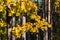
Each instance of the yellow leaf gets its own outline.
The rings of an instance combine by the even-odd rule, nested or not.
[[[12,12],[11,14],[10,12],[8,16],[13,16]]]
[[[20,16],[20,13],[16,13],[16,16]]]

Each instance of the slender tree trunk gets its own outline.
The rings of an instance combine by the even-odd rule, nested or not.
[[[51,0],[48,0],[48,23],[51,23]],[[51,40],[51,29],[48,29],[48,40]],[[50,33],[49,34],[49,32],[50,32]]]
[[[15,26],[15,15],[12,19],[12,26]],[[12,40],[15,40],[15,36],[12,36]]]
[[[22,18],[22,24],[23,26],[26,22],[26,17],[24,15]],[[26,33],[24,33],[23,36],[24,40],[26,40]]]

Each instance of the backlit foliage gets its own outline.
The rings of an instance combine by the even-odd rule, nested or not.
[[[0,31],[1,37],[5,37],[1,40],[5,40],[7,37],[6,38],[7,32],[7,23],[6,22],[2,20],[2,22],[0,19]]]
[[[25,25],[20,26],[18,25],[18,26],[12,28],[12,32],[17,38],[23,35],[24,33],[28,32],[28,31],[32,33],[39,33],[39,29],[41,29],[43,31],[47,29],[47,27],[50,28],[53,26],[47,22],[46,21],[44,18],[42,18],[39,16],[34,14],[31,14],[30,18],[33,20],[37,22],[31,23],[31,22],[27,22]],[[13,29],[15,29],[14,31]],[[21,35],[19,35],[20,33]],[[16,34],[18,34],[16,35]],[[33,15],[33,16],[32,15]],[[29,19],[28,20],[29,20]],[[18,27],[19,27],[19,28]],[[18,28],[18,29],[17,29]],[[21,29],[21,30],[20,29]],[[20,31],[19,31],[20,30]]]
[[[25,33],[29,31],[29,32],[34,33],[39,33],[39,29],[43,30],[42,31],[46,30],[46,27],[51,28],[53,26],[47,22],[46,21],[44,18],[42,18],[38,15],[37,14],[38,9],[35,3],[30,0],[25,1],[27,0],[15,0],[17,1],[11,0],[0,0],[0,13],[1,17],[0,15],[0,20],[4,20],[2,19],[5,18],[7,11],[6,11],[8,6],[9,10],[10,8],[8,15],[8,16],[12,17],[14,16],[18,17],[16,16],[20,16],[24,14],[28,15],[26,16],[30,18],[26,19],[30,21],[28,22],[27,22],[23,25],[16,25],[14,28],[14,25],[12,29],[11,27],[12,36],[13,35],[18,38],[19,38]],[[0,29],[2,27],[6,27],[8,25],[5,21],[1,21],[0,24]],[[34,20],[36,22],[31,22],[31,20]],[[5,33],[3,32],[1,32],[3,31],[1,29],[0,32]]]

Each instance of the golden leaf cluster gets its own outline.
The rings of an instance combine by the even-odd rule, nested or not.
[[[17,27],[13,27],[12,30],[12,34],[16,36],[17,38],[21,37],[21,32],[22,30],[20,26],[18,25]]]
[[[39,33],[39,29],[41,29],[43,31],[46,30],[46,28],[51,28],[53,26],[47,22],[44,18],[42,18],[39,15],[36,15],[36,13],[35,12],[37,12],[38,9],[35,3],[29,0],[29,1],[26,1],[26,0],[17,0],[17,1],[13,1],[13,0],[6,0],[6,1],[4,1],[2,0],[0,1],[0,12],[4,12],[2,14],[6,14],[6,9],[8,11],[6,7],[6,5],[9,8],[9,13],[8,13],[8,16],[21,16],[22,14],[27,14],[27,16],[29,16],[31,20],[37,21],[33,23],[29,21],[29,22],[26,22],[24,25],[17,25],[15,27],[11,28],[11,31],[14,36],[16,36],[17,38],[20,38],[24,33],[26,33],[26,32],[31,32],[31,33]],[[5,27],[8,25],[5,21],[0,21],[0,27]],[[29,13],[30,15],[28,15]],[[26,19],[29,20],[29,19]],[[57,4],[59,4],[57,3]],[[0,13],[1,14],[1,13]],[[0,31],[1,31],[1,30]]]
[[[0,27],[6,27],[7,25],[8,24],[4,21],[0,21]]]
[[[38,8],[37,8],[36,4],[29,0],[30,1],[22,0],[15,0],[17,1],[11,0],[1,0],[0,3],[0,11],[4,11],[3,10],[5,11],[4,14],[6,11],[6,9],[7,11],[6,6],[10,9],[9,12],[8,16],[14,16],[12,15],[19,16],[21,15],[22,12],[22,14],[27,13],[28,14],[32,11],[33,12],[37,11]],[[4,10],[4,9],[5,9],[5,10]]]
[[[33,18],[36,22],[33,23],[29,22],[28,22],[23,25],[22,26],[18,25],[17,26],[12,28],[12,31],[13,35],[14,35],[18,38],[20,38],[24,33],[28,32],[35,33],[39,33],[39,29],[41,29],[43,31],[47,30],[47,28],[51,28],[53,26],[47,22],[46,21],[44,18],[42,20],[40,16],[34,14],[33,13],[34,17],[32,15],[30,16],[32,20]],[[20,34],[21,36],[19,36]],[[40,21],[40,19],[41,19],[41,20]],[[17,34],[17,35],[16,36],[16,34]]]
[[[7,34],[7,23],[6,22],[2,20],[1,22],[0,20],[0,34],[5,35]]]
[[[30,18],[36,21],[34,24],[35,24],[37,28],[42,29],[42,27],[46,28],[45,27],[51,28],[53,26],[47,22],[44,18],[42,18],[39,16],[35,14],[33,14],[29,17],[32,17]],[[44,28],[44,30],[45,30],[45,29]]]
[[[54,4],[55,4],[58,8],[60,4],[59,1],[56,1]]]
[[[9,16],[14,16],[12,15],[19,16],[21,15],[22,12],[22,14],[26,13],[29,14],[32,10],[32,12],[36,12],[38,9],[36,5],[36,4],[29,0],[30,1],[22,0],[15,0],[17,1],[11,0],[1,0],[0,3],[0,12],[3,11],[5,11],[4,14],[6,11],[7,10],[6,7],[7,5],[10,10],[9,13],[8,17]],[[5,9],[6,10],[4,10],[4,9]],[[14,14],[14,12],[15,12],[15,13]]]
[[[55,4],[54,2],[56,9],[56,13],[60,14],[60,1],[55,1]]]

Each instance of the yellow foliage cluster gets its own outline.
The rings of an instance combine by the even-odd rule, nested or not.
[[[4,14],[6,14],[6,10],[7,10],[6,6],[8,6],[9,10],[10,8],[8,16],[19,16],[23,14],[27,14],[27,16],[29,16],[31,19],[37,21],[33,23],[29,22],[26,23],[26,24],[19,26],[21,25],[16,25],[15,27],[11,28],[11,30],[12,34],[16,36],[18,38],[19,38],[25,33],[29,31],[29,32],[34,33],[38,33],[40,28],[41,30],[42,28],[42,31],[46,30],[47,27],[50,28],[53,26],[47,22],[46,21],[45,19],[40,17],[41,16],[36,15],[35,13],[38,9],[35,3],[30,1],[30,0],[29,1],[23,0],[19,0],[15,1],[11,0],[4,0],[6,1],[1,0],[0,3],[1,3],[0,6],[0,12],[4,12]],[[4,21],[0,21],[0,27],[6,27],[7,25],[8,24]],[[31,15],[28,15],[29,13]]]
[[[0,6],[0,12],[3,11],[3,6]]]
[[[12,30],[11,30],[13,35],[14,35],[18,38],[22,37],[21,36],[32,28],[32,24],[28,22],[29,23],[25,23],[27,24],[20,26],[21,25],[17,25],[17,26],[12,28]]]
[[[0,11],[1,13],[0,14],[6,15],[6,9],[5,5],[0,5]]]
[[[36,12],[38,10],[36,4],[30,1],[19,1],[19,2],[13,2],[13,3],[11,3],[9,5],[7,5],[10,9],[13,9],[13,10],[11,10],[12,12],[9,13],[9,16],[13,16],[15,14],[15,16],[20,16],[21,15],[21,12],[23,14],[23,13],[27,13],[27,14],[32,11],[32,12]],[[10,5],[12,4],[14,8],[11,7],[11,6],[9,6]],[[12,13],[12,12],[15,12],[15,13]],[[13,10],[15,10],[13,11]]]
[[[58,8],[60,4],[59,1],[56,1],[54,4],[55,4]]]
[[[4,21],[0,21],[0,34],[5,35],[7,34],[7,23]]]
[[[20,26],[18,25],[17,27],[13,27],[12,30],[12,34],[16,36],[17,38],[21,37],[21,34],[22,30]]]
[[[24,0],[14,0],[16,1],[12,0],[1,0],[0,3],[0,11],[4,11],[3,10],[5,11],[4,14],[6,11],[6,6],[8,6],[9,10],[10,9],[8,17],[9,16],[14,16],[12,15],[19,16],[21,15],[22,12],[22,14],[26,13],[29,14],[29,12],[32,12],[30,11],[34,12],[38,10],[36,4],[32,2],[27,0],[28,1]],[[5,10],[4,10],[4,9],[5,9]]]
[[[35,14],[33,14],[30,16],[32,20],[33,19],[37,22],[33,23],[35,24],[37,28],[47,27],[51,28],[53,26],[47,22],[46,21],[44,18],[42,18],[39,16]]]
[[[8,24],[4,21],[0,21],[0,27],[6,27],[7,25]]]
[[[39,29],[41,29],[43,31],[47,29],[47,28],[51,28],[53,26],[47,22],[46,21],[44,18],[42,20],[40,16],[34,14],[30,14],[32,15],[30,16],[32,20],[33,19],[37,22],[31,23],[32,22],[27,22],[27,23],[21,26],[17,25],[17,26],[12,28],[12,32],[14,36],[15,35],[18,39],[20,36],[18,35],[22,35],[21,36],[25,33],[29,31],[29,32],[34,33],[39,33]],[[40,21],[40,19],[41,19],[41,20]],[[16,34],[17,34],[17,35],[16,36]]]
[[[60,15],[60,1],[55,1],[55,3],[54,3],[56,7],[57,13],[59,13]]]

